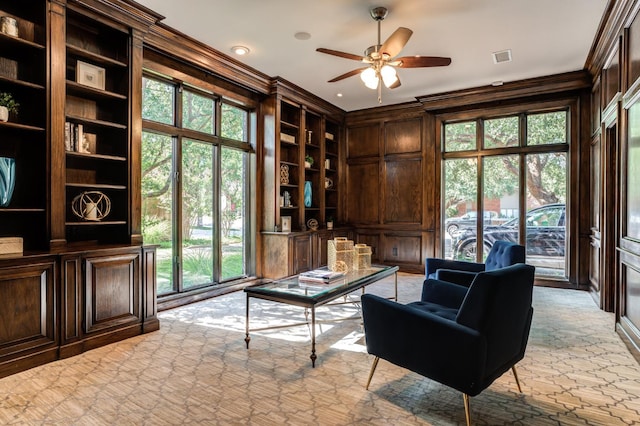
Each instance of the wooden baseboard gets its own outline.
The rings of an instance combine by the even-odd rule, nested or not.
[[[23,371],[51,362],[58,359],[58,347],[56,346],[32,353],[27,354],[21,357],[15,358],[1,362],[0,363],[0,378],[4,377]]]
[[[616,330],[618,334],[638,363],[640,363],[640,332],[626,317],[622,317],[616,325]]]

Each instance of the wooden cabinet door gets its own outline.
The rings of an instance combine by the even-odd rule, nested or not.
[[[85,258],[84,264],[85,286],[85,328],[87,333],[97,332],[113,327],[126,325],[128,323],[138,323],[142,321],[141,298],[141,284],[140,251],[137,250],[111,254],[97,255]]]
[[[312,269],[312,253],[311,234],[306,234],[293,237],[291,240],[293,257],[292,262],[293,269],[292,274],[298,274]]]

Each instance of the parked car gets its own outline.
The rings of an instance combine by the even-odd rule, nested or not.
[[[460,229],[467,228],[475,228],[477,217],[477,211],[470,211],[461,216],[449,218],[445,220],[445,228],[449,235],[454,236]],[[491,225],[498,219],[499,215],[496,211],[484,211],[484,221],[485,225]]]
[[[551,256],[565,256],[566,215],[564,204],[551,204],[532,209],[526,215],[527,226],[526,245],[526,255]],[[487,254],[495,241],[500,240],[518,242],[519,217],[499,225],[488,225],[483,228],[483,248]],[[476,261],[476,243],[477,237],[475,227],[470,227],[462,230],[456,235],[452,245],[454,259]]]

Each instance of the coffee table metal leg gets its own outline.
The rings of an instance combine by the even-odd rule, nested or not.
[[[397,303],[398,299],[398,281],[397,272],[394,273],[394,278],[395,296],[395,300]]]
[[[246,335],[245,337],[246,347],[248,350],[250,341],[249,332],[249,296],[247,293],[246,302],[246,317],[245,321],[246,327]]]
[[[316,359],[317,359],[315,347],[316,340],[315,327],[315,306],[311,306],[311,314],[312,318],[311,323],[311,336],[312,340],[311,345],[311,353],[310,358],[312,362],[312,366],[314,369]]]

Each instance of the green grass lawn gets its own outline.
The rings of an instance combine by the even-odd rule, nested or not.
[[[185,281],[185,286],[205,284],[211,281],[206,277],[210,277],[213,273],[213,269],[211,257],[203,255],[199,256],[185,257],[183,264],[183,274]],[[157,261],[157,272],[158,294],[165,294],[173,291],[172,278],[172,258],[169,256]],[[243,256],[242,252],[224,253],[222,261],[222,280],[244,275],[243,264]]]

